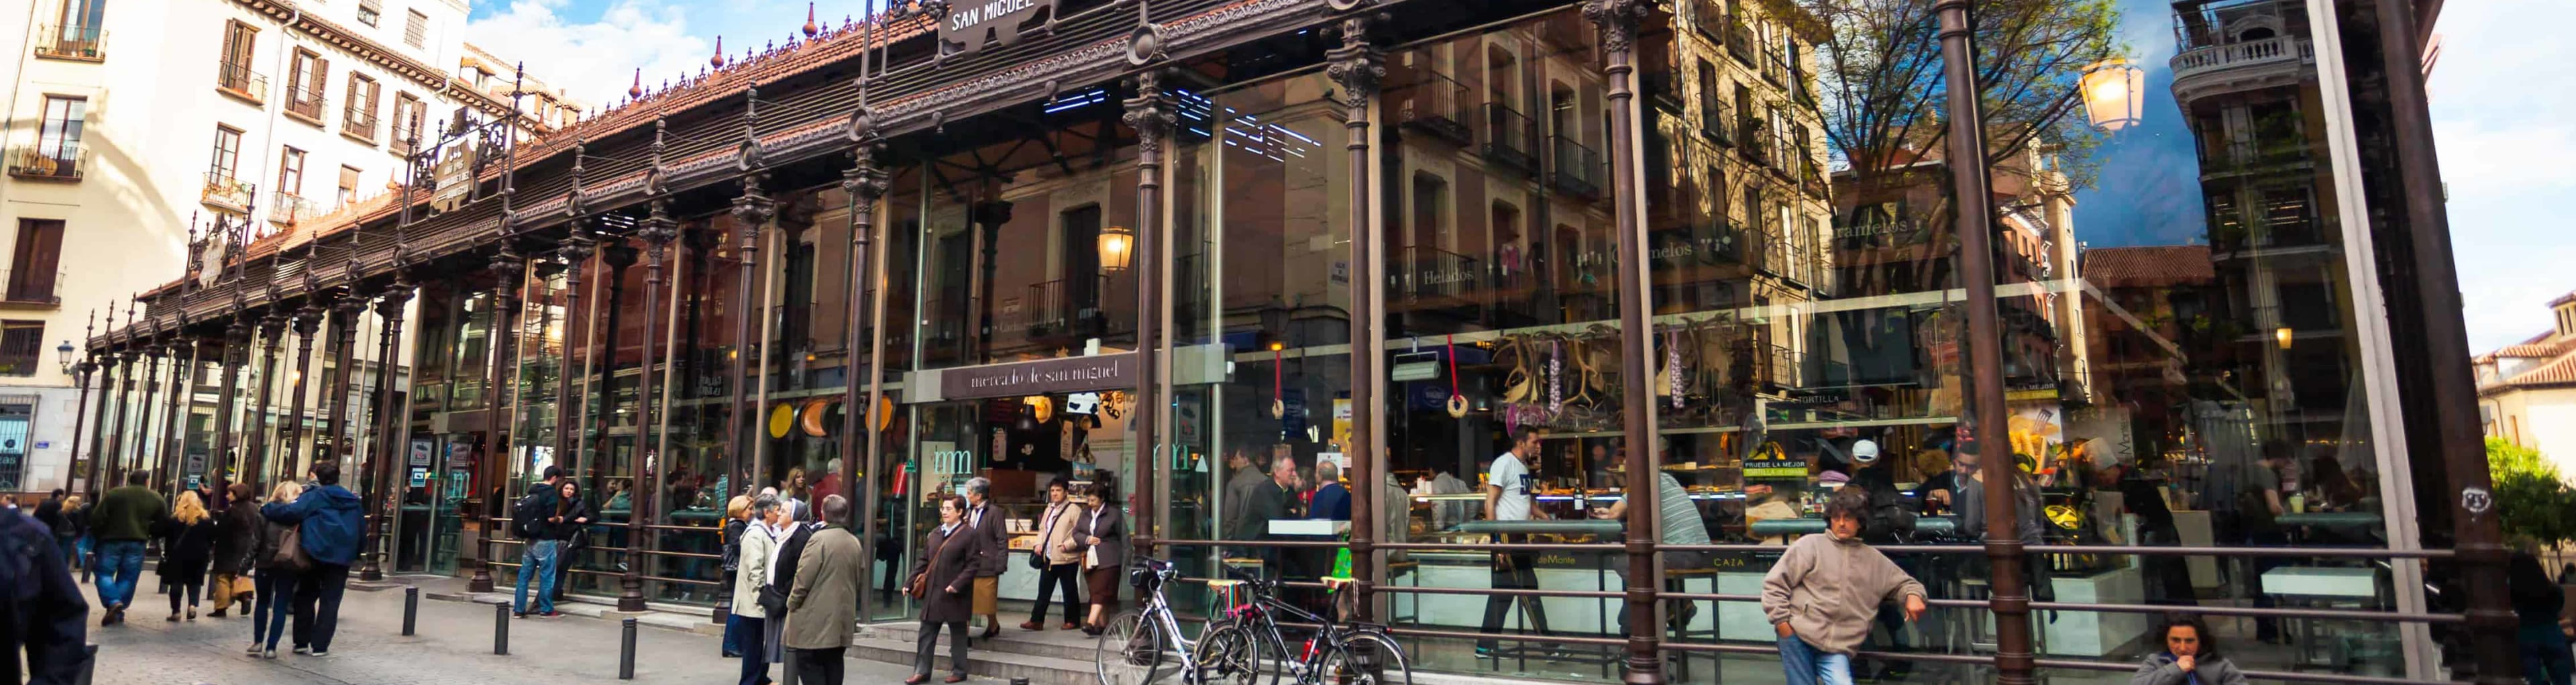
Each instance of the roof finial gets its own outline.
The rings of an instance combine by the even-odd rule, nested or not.
[[[815,22],[815,4],[809,1],[809,8],[807,21],[802,27],[802,31],[805,36],[809,38],[815,37],[820,32],[820,28]]]
[[[709,61],[711,67],[721,68],[725,62],[723,45],[721,34],[716,39],[714,54]]]
[[[627,92],[630,98],[636,98],[642,95],[640,75],[640,66],[635,70],[634,81]]]

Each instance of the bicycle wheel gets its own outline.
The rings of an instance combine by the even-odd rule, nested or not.
[[[1171,642],[1156,623],[1141,613],[1131,611],[1122,613],[1110,619],[1105,629],[1098,637],[1095,650],[1096,671],[1102,685],[1148,685],[1162,674],[1167,649]]]
[[[1403,649],[1387,636],[1375,633],[1358,633],[1347,636],[1326,655],[1320,669],[1321,682],[1354,685],[1411,685],[1409,665]]]
[[[1275,674],[1265,673],[1264,642],[1243,626],[1228,622],[1214,625],[1202,634],[1196,646],[1196,662],[1202,673],[1201,682],[1213,685],[1262,685],[1276,681]]]

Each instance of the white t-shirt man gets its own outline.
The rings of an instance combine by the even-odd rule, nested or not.
[[[1530,519],[1532,505],[1528,489],[1529,473],[1515,452],[1506,451],[1494,460],[1487,475],[1487,483],[1501,489],[1501,493],[1494,506],[1494,521],[1518,521]]]

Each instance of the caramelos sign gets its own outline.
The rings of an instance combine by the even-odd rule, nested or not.
[[[968,0],[959,3],[939,27],[939,36],[942,41],[955,47],[958,53],[971,54],[979,52],[989,40],[1001,46],[1013,45],[1018,39],[1021,29],[1039,15],[1042,9],[1048,17],[1054,17],[1057,0]]]

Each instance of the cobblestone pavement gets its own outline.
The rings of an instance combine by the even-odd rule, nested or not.
[[[330,656],[315,659],[282,651],[275,661],[245,657],[252,627],[243,617],[165,623],[166,598],[147,586],[140,590],[126,624],[101,629],[91,613],[90,641],[100,646],[94,682],[106,685],[446,685],[658,683],[708,685],[735,681],[739,661],[719,656],[719,637],[649,627],[639,628],[635,681],[616,680],[620,627],[613,621],[577,617],[511,620],[510,656],[492,655],[494,617],[491,605],[420,600],[416,636],[400,636],[403,591],[347,592]],[[910,673],[904,667],[856,660],[849,662],[846,683],[897,683]]]

